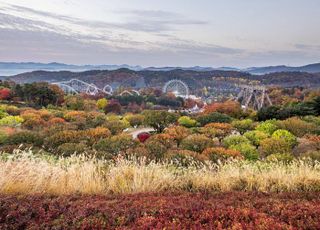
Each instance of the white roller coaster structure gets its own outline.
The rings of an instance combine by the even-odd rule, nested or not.
[[[96,85],[88,83],[78,79],[72,79],[68,81],[52,83],[60,87],[64,92],[68,94],[72,94],[85,93],[91,95],[96,95],[99,93],[104,93],[110,95],[112,95],[113,91],[112,87],[109,85],[104,86],[104,88],[102,89],[98,88]]]
[[[171,80],[166,83],[163,88],[163,93],[168,93],[170,92],[174,94],[178,97],[178,96],[184,98],[188,98],[189,96],[189,89],[188,85],[184,82],[180,80],[176,79],[172,80]]]
[[[125,90],[118,95],[122,96],[127,95],[133,96],[134,95],[140,96],[140,95],[139,91],[135,90]]]
[[[236,101],[240,102],[242,107],[246,110],[250,107],[254,109],[259,110],[264,107],[266,106],[270,106],[272,105],[272,101],[270,99],[265,86],[242,85],[237,86],[241,89],[237,97],[236,96]]]

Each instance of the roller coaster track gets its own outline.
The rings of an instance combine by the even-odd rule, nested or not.
[[[58,86],[66,93],[69,94],[76,94],[83,93],[91,95],[96,95],[99,93],[104,93],[110,95],[112,95],[113,91],[112,87],[109,85],[104,86],[103,90],[99,88],[95,85],[91,83],[91,84],[88,83],[78,79],[70,79],[72,80],[59,82],[51,83]]]

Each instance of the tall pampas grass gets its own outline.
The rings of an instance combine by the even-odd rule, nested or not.
[[[111,162],[83,156],[73,156],[66,158],[56,158],[33,154],[31,150],[24,151],[18,150],[14,154],[0,159],[0,194],[48,194],[53,195],[86,194],[90,195],[99,194],[122,194],[146,192],[179,191],[245,191],[278,192],[320,191],[320,163],[296,160],[291,163],[271,162],[258,162],[232,161],[225,164],[208,164],[190,166],[186,168],[177,166],[171,162],[163,163],[147,162],[143,159],[121,159]]]

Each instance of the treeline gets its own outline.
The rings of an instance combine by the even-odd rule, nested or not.
[[[283,120],[292,117],[299,116],[299,117],[311,115],[314,116],[319,116],[320,114],[320,96],[317,97],[310,101],[302,102],[296,102],[283,106],[272,106],[264,108],[263,108],[259,111],[258,112],[257,117],[259,121],[263,121],[272,119],[276,119]]]

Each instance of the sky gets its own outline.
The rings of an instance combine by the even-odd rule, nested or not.
[[[71,64],[123,64],[147,66],[203,66],[220,67],[224,66],[241,67],[280,65],[298,66],[313,63],[320,62],[320,0],[314,0],[133,0],[0,0],[0,61],[7,62],[59,62]]]

